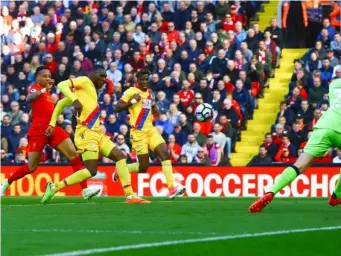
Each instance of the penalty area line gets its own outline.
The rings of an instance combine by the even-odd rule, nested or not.
[[[192,243],[209,242],[229,240],[257,237],[272,236],[282,235],[285,234],[302,233],[320,231],[338,230],[341,229],[341,226],[329,226],[331,227],[309,228],[303,229],[283,230],[266,232],[256,233],[251,233],[235,235],[231,235],[212,237],[208,237],[191,239],[167,241],[150,243],[146,243],[127,245],[111,247],[103,248],[98,248],[65,252],[53,254],[46,254],[42,256],[72,256],[87,255],[91,255],[99,253],[105,253],[109,252],[130,250],[148,248],[158,247],[165,246],[187,244]]]

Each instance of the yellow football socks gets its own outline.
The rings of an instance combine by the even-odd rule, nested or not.
[[[127,166],[126,159],[122,159],[122,160],[116,162],[116,167],[117,173],[119,177],[126,196],[133,195],[134,193],[134,192],[131,186],[131,177]]]
[[[85,180],[92,177],[92,176],[89,170],[85,168],[76,172],[59,182],[55,184],[54,191],[55,192],[57,192],[62,189],[68,186],[69,186],[80,183]]]
[[[161,162],[162,166],[162,169],[164,174],[166,178],[168,188],[173,187],[174,185],[174,178],[173,174],[172,165],[170,160],[166,160]]]
[[[130,173],[135,172],[139,172],[139,163],[131,163],[133,164],[128,164],[127,166]]]

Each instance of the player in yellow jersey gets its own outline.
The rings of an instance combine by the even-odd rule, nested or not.
[[[125,156],[106,135],[101,132],[99,117],[100,110],[98,104],[97,90],[105,84],[106,74],[102,67],[96,66],[91,72],[88,77],[83,76],[75,79],[69,79],[58,84],[58,89],[64,94],[65,98],[59,101],[56,106],[51,119],[50,125],[46,131],[46,136],[50,136],[55,126],[57,118],[65,106],[74,106],[77,123],[75,134],[75,144],[84,162],[86,168],[71,175],[56,184],[48,183],[42,201],[44,203],[52,199],[55,193],[67,186],[77,184],[97,174],[98,158],[100,154],[115,161],[118,174],[126,196],[126,203],[144,204],[150,202],[136,196],[132,190],[129,171],[127,167]]]
[[[149,75],[147,71],[142,70],[136,73],[137,83],[137,87],[132,87],[125,91],[119,102],[115,106],[115,111],[118,112],[128,110],[130,114],[132,149],[136,151],[138,159],[138,163],[131,164],[127,165],[130,172],[146,172],[149,165],[149,149],[152,151],[161,159],[162,169],[166,177],[167,185],[169,189],[169,197],[172,199],[177,196],[181,195],[185,192],[185,188],[179,184],[175,185],[170,157],[164,140],[152,123],[152,115],[158,112],[155,103],[155,96],[152,90],[148,89],[148,83]],[[115,175],[115,181],[119,178]]]

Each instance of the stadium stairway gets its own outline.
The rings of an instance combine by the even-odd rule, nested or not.
[[[258,154],[258,150],[263,141],[265,133],[270,132],[271,126],[275,121],[279,108],[280,101],[283,101],[284,97],[288,92],[288,85],[292,75],[293,69],[293,61],[303,56],[307,49],[283,49],[280,68],[276,70],[275,78],[270,78],[270,88],[264,90],[264,98],[258,100],[258,109],[255,110],[254,119],[248,121],[247,130],[242,132],[241,141],[236,143],[236,153],[231,153],[231,162],[232,166],[246,166],[249,161],[251,160],[254,155]]]
[[[262,6],[262,10],[264,11],[257,13],[259,21],[257,21],[259,25],[260,29],[260,31],[264,31],[270,24],[270,20],[275,17],[277,17],[277,7],[279,3],[279,0],[272,0],[274,1],[270,1],[267,3],[263,3]],[[251,22],[254,23],[256,22]]]

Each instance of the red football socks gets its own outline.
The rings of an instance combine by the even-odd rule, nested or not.
[[[85,168],[81,160],[80,156],[77,156],[77,157],[71,160],[70,163],[71,161],[71,165],[73,169],[73,171],[74,173]],[[84,180],[84,181],[80,183],[82,189],[88,188],[87,187],[87,180]]]
[[[26,164],[22,166],[17,169],[16,172],[13,173],[8,179],[9,184],[10,184],[15,181],[31,173],[29,169],[28,164]]]

